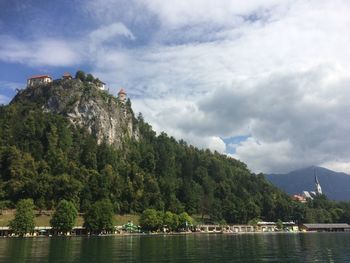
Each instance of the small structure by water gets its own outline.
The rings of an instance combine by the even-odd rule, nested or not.
[[[350,225],[345,223],[336,223],[328,224],[324,223],[322,224],[304,224],[300,226],[300,230],[303,231],[324,232],[350,232]]]
[[[28,233],[24,236],[47,236],[60,235],[60,233],[58,233],[50,226],[36,226],[33,233]],[[67,235],[72,236],[87,235],[88,233],[85,227],[80,226],[77,226],[73,227],[72,231],[66,234]],[[14,232],[8,227],[0,227],[0,237],[15,236]]]

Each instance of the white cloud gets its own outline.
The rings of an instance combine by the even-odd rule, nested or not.
[[[321,166],[329,169],[334,171],[348,173],[349,175],[350,169],[350,162],[346,161],[333,161],[329,162],[322,163]]]
[[[161,103],[158,99],[133,99],[133,107],[136,112],[141,112],[146,117],[146,121],[152,123],[154,129],[158,134],[163,131],[165,131],[170,135],[178,139],[184,139],[189,143],[201,148],[207,148],[213,151],[217,151],[224,154],[226,150],[226,146],[223,140],[217,136],[209,135],[197,136],[199,134],[188,129],[182,129],[177,126],[188,123],[200,121],[203,116],[193,113],[197,111],[195,103],[191,101],[186,101],[185,99],[173,98],[164,99]],[[201,120],[204,122],[207,120],[203,119]]]
[[[196,25],[206,23],[223,25],[224,26],[231,26],[237,24],[236,16],[263,15],[262,13],[267,11],[272,8],[276,8],[277,5],[288,4],[291,0],[267,0],[263,1],[255,0],[248,0],[240,2],[236,1],[219,0],[215,1],[207,0],[180,0],[170,3],[166,1],[158,0],[144,0],[143,3],[154,13],[158,15],[160,20],[165,26],[172,27],[181,27],[189,25]]]
[[[248,138],[247,140],[239,144],[239,145],[236,149],[236,153],[230,156],[239,159],[245,162],[249,159],[249,168],[256,172],[269,172],[274,171],[282,166],[288,169],[292,168],[297,164],[301,164],[292,159],[292,154],[293,147],[289,141],[284,141],[274,142],[268,143],[259,141],[254,138]]]
[[[79,53],[79,49],[76,45],[76,43],[62,40],[41,38],[37,40],[20,40],[11,36],[5,35],[0,35],[0,60],[8,62],[15,62],[28,65],[37,66],[68,66],[75,65],[81,62],[81,54]]]
[[[117,22],[119,23],[114,23],[104,26],[101,27],[91,32],[90,35],[91,40],[101,44],[104,42],[108,41],[115,38],[119,36],[122,36],[132,40],[136,39],[135,38],[131,31],[122,23]]]
[[[208,0],[180,0],[171,2],[167,1],[157,0],[91,0],[84,6],[84,10],[89,14],[93,14],[95,18],[101,21],[110,21],[117,17],[124,20],[129,20],[142,23],[155,17],[162,26],[167,29],[172,29],[190,26],[204,26],[217,25],[226,27],[236,25],[241,23],[241,18],[250,20],[261,19],[268,17],[272,10],[278,9],[280,12],[289,7],[289,4],[298,1],[286,0],[246,0],[243,2],[223,0],[218,0],[214,1]]]
[[[308,165],[318,165],[326,163],[330,166],[348,168],[347,164],[350,159],[350,144],[348,140],[350,125],[347,120],[350,113],[350,37],[348,30],[350,23],[350,3],[346,0],[254,0],[240,1],[183,0],[175,1],[145,0],[91,0],[82,8],[96,24],[95,30],[86,29],[85,37],[73,40],[57,40],[46,38],[26,42],[10,36],[0,36],[0,60],[35,65],[73,65],[82,61],[88,63],[94,74],[108,83],[112,91],[116,93],[121,85],[125,87],[132,99],[136,111],[140,111],[158,132],[163,131],[178,138],[183,138],[200,147],[208,147],[222,152],[227,149],[221,138],[250,134],[249,139],[236,145],[236,157],[246,162],[255,171],[280,172]]]
[[[95,74],[103,76],[113,87],[124,86],[132,97],[136,111],[142,111],[147,120],[159,131],[164,130],[177,138],[183,138],[200,147],[214,146],[224,151],[221,138],[251,134],[250,138],[237,146],[235,156],[244,161],[255,171],[280,172],[308,165],[318,165],[331,161],[350,159],[348,136],[350,129],[347,121],[350,111],[349,101],[350,69],[350,36],[348,32],[350,6],[347,1],[337,0],[331,2],[326,0],[292,1],[251,1],[234,5],[226,2],[180,1],[173,3],[155,0],[141,2],[147,9],[143,15],[155,14],[162,25],[148,44],[133,48],[105,49],[96,56]]]

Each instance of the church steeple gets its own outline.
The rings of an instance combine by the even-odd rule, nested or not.
[[[322,193],[322,189],[320,183],[319,183],[317,175],[315,173],[315,187],[316,193],[317,195],[321,195]]]

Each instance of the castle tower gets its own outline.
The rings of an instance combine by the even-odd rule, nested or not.
[[[322,189],[317,177],[317,175],[315,175],[315,187],[316,193],[317,195],[321,195],[322,193]]]
[[[125,103],[127,98],[127,95],[124,89],[122,88],[118,93],[118,98],[120,102]]]

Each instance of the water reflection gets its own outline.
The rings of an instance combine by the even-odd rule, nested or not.
[[[51,238],[47,239],[49,244],[49,254],[46,261],[43,260],[42,262],[80,262],[80,248],[82,244],[82,239],[84,238],[76,237],[69,237],[65,238],[61,237],[53,237],[55,238]]]
[[[58,262],[75,262],[79,263],[86,262],[180,262],[291,262],[350,262],[350,233],[319,233],[311,234],[306,234],[258,234],[236,235],[217,235],[209,234],[162,236],[134,236],[100,237],[42,238],[6,238],[0,239],[0,262]]]

